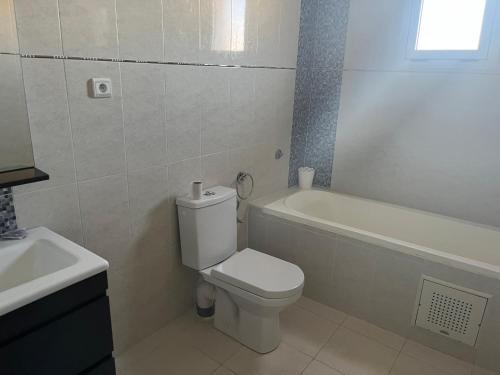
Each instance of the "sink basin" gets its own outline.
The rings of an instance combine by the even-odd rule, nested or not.
[[[109,267],[108,262],[80,246],[45,228],[39,227],[28,231],[27,239],[20,240],[0,241],[0,316],[80,281],[104,271]]]

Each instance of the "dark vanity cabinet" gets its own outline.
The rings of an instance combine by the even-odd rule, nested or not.
[[[0,317],[0,375],[115,375],[115,367],[112,355],[113,345],[109,301],[107,294],[107,277],[105,271],[45,297]]]

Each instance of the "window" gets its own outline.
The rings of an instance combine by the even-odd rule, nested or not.
[[[493,11],[492,10],[494,0],[416,0],[416,7],[413,18],[412,32],[410,36],[410,59],[434,59],[438,60],[455,59],[459,60],[466,59],[486,59],[489,46]]]

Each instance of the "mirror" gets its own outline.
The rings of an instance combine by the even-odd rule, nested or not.
[[[0,188],[8,187],[21,184],[48,179],[46,174],[34,168],[34,159],[26,101],[18,39],[13,0],[0,0]]]
[[[18,55],[0,54],[0,172],[32,167],[34,166],[34,162],[30,131],[25,97],[20,58]]]

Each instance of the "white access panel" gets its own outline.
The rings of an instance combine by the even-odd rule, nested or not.
[[[418,326],[472,346],[475,346],[476,341],[483,318],[488,299],[484,294],[449,284],[445,282],[441,283],[437,280],[431,280],[424,277],[417,305],[415,324]]]

